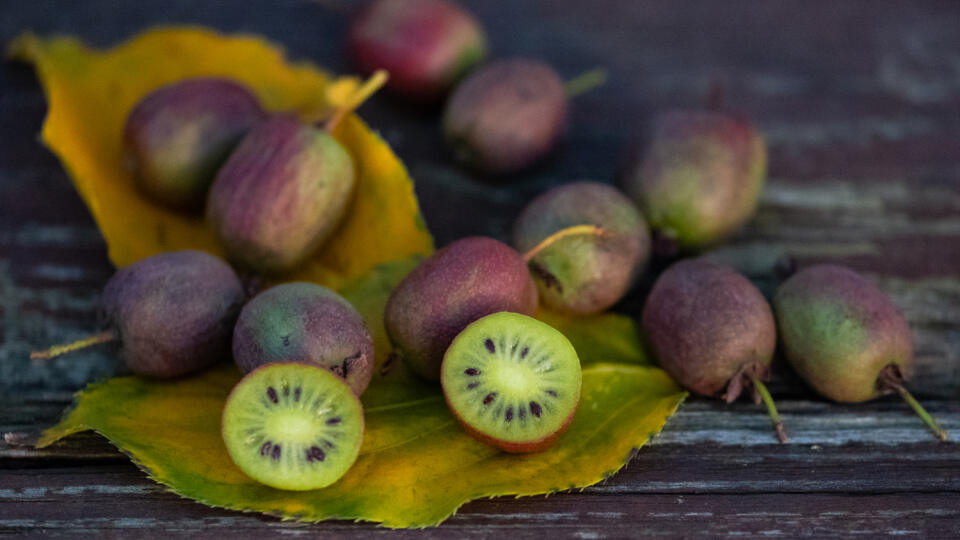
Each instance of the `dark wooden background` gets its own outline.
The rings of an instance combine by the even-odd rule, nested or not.
[[[768,288],[785,262],[836,261],[854,266],[876,281],[904,309],[913,329],[918,369],[911,387],[958,441],[960,435],[960,2],[846,1],[719,2],[610,0],[530,2],[467,1],[489,30],[494,56],[531,55],[550,61],[566,78],[598,65],[609,69],[608,85],[576,100],[566,140],[549,161],[529,173],[493,185],[453,166],[442,147],[435,111],[416,110],[379,95],[361,114],[388,139],[410,168],[425,215],[440,244],[467,234],[505,235],[515,214],[530,197],[552,185],[581,178],[613,181],[629,142],[660,108],[701,106],[713,86],[723,88],[727,107],[753,116],[766,135],[771,151],[769,182],[757,218],[721,254]],[[762,411],[747,402],[730,405],[691,398],[659,437],[614,478],[581,492],[519,499],[505,498],[472,502],[439,528],[425,531],[423,536],[540,538],[548,534],[580,538],[639,536],[911,536],[954,538],[960,536],[960,443],[935,443],[918,420],[895,397],[860,405],[833,405],[818,399],[781,365],[773,384],[792,439],[788,446],[775,445]],[[112,272],[100,234],[55,158],[36,142],[46,105],[31,68],[6,62],[0,68],[0,432],[35,432],[53,423],[78,387],[119,371],[111,357],[91,350],[36,367],[27,360],[29,349],[77,338],[94,330],[97,294]],[[41,452],[0,442],[0,534],[184,536],[303,534],[354,536],[389,533],[370,524],[339,522],[308,525],[208,508],[165,492],[101,438],[85,433]],[[0,40],[6,42],[23,30],[76,34],[97,45],[109,46],[152,24],[191,22],[234,32],[256,32],[285,45],[292,57],[308,59],[339,72],[350,71],[343,57],[343,27],[353,1],[98,1],[4,0],[0,5]],[[636,314],[646,284],[621,309]]]

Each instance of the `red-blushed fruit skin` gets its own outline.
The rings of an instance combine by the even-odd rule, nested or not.
[[[219,168],[247,132],[265,117],[256,97],[244,86],[231,80],[213,77],[199,77],[170,84],[148,94],[133,108],[127,118],[124,131],[125,154],[138,188],[151,199],[173,208],[192,211],[203,209],[207,192]]]
[[[491,238],[469,237],[457,241],[439,250],[408,274],[391,293],[386,305],[384,319],[385,328],[395,351],[415,373],[428,380],[439,380],[442,358],[449,344],[467,325],[484,316],[501,311],[509,311],[532,316],[536,311],[538,300],[536,287],[522,257],[509,246]]]
[[[557,431],[537,440],[521,443],[506,441],[492,437],[474,428],[459,416],[453,406],[444,388],[444,395],[448,408],[464,429],[469,435],[482,442],[499,448],[510,453],[533,453],[543,451],[553,446],[556,442],[567,430],[575,417],[580,400]]]
[[[638,160],[627,167],[623,180],[624,191],[640,206],[652,229],[675,242],[681,249],[694,250],[713,244],[731,235],[752,217],[757,207],[765,179],[767,158],[764,140],[751,123],[745,119],[721,113],[705,111],[672,111],[659,115],[654,121],[650,143]]]
[[[879,375],[890,365],[896,366],[901,380],[908,379],[913,371],[912,339],[908,322],[892,301],[877,287],[855,271],[839,265],[819,264],[800,270],[779,287],[774,297],[774,305],[782,348],[787,359],[801,377],[821,395],[839,402],[863,402],[893,391],[878,384]]]
[[[289,270],[311,254],[332,234],[346,212],[356,181],[352,157],[339,142],[323,130],[301,123],[293,116],[275,115],[250,131],[220,170],[208,196],[207,218],[226,249],[231,261],[243,268],[257,273],[274,274]]]
[[[458,86],[446,105],[443,120],[445,137],[455,153],[457,159],[486,173],[497,174],[516,172],[531,165],[548,153],[563,130],[567,117],[568,101],[562,80],[553,68],[539,61],[519,58],[495,62],[471,74]]]
[[[352,21],[348,35],[348,51],[358,71],[369,74],[380,68],[390,72],[387,88],[411,100],[426,103],[441,99],[456,81],[482,60],[486,51],[486,38],[478,21],[454,2],[443,0],[374,0],[358,13]]]
[[[231,390],[224,403],[224,407],[221,411],[221,438],[225,439],[226,435],[224,432],[224,419],[226,410],[238,388],[243,382],[253,377],[262,370],[267,370],[280,364],[278,363],[268,363],[260,366],[246,374]],[[349,395],[357,402],[360,411],[364,411],[362,403],[357,394],[350,392]],[[291,361],[282,363],[293,363],[305,365],[312,368],[323,369],[315,364],[304,362]],[[365,414],[361,414],[360,419],[360,424],[361,432],[365,434]],[[362,447],[362,443],[358,449],[358,454]]]
[[[580,181],[559,186],[540,195],[527,205],[514,223],[513,244],[519,252],[526,253],[555,232],[578,225],[593,225],[603,228],[604,236],[580,235],[562,239],[531,260],[531,269],[538,286],[541,302],[558,311],[585,314],[600,312],[612,306],[626,294],[648,260],[650,253],[650,232],[643,217],[632,201],[613,186],[596,182]]]
[[[311,362],[327,369],[345,380],[355,394],[361,395],[369,384],[374,366],[374,343],[361,315],[348,301],[329,289],[312,283],[296,282],[274,286],[258,294],[244,306],[234,328],[232,346],[234,360],[243,372],[249,372],[263,364],[274,362],[293,361]]]
[[[160,378],[176,377],[202,369],[229,356],[232,329],[246,297],[241,282],[231,268],[219,258],[200,251],[178,251],[156,255],[122,268],[108,282],[101,297],[102,313],[106,323],[118,334],[120,357],[133,372],[144,376]]]
[[[745,373],[764,378],[772,359],[776,343],[776,330],[771,308],[759,290],[744,277],[728,267],[702,258],[683,260],[671,266],[658,278],[646,301],[642,315],[642,324],[644,337],[661,366],[681,385],[701,395],[720,396],[737,374]]]

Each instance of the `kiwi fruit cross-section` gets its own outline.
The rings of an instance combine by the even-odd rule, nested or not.
[[[235,387],[226,401],[222,422],[222,435],[231,458],[241,470],[256,481],[278,489],[302,491],[322,488],[332,484],[345,474],[357,458],[363,438],[364,424],[362,405],[344,381],[321,367],[302,363],[275,363],[263,366],[249,373]]]
[[[509,312],[499,312],[479,319],[468,326],[456,337],[446,352],[441,369],[441,382],[447,403],[454,414],[471,434],[481,440],[510,452],[533,452],[545,449],[555,442],[572,420],[579,402],[581,389],[581,367],[576,351],[567,338],[549,325],[527,316]]]

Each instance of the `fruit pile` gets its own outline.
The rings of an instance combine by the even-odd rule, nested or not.
[[[375,375],[374,339],[357,309],[333,290],[306,282],[283,283],[257,291],[257,284],[278,281],[328,241],[347,211],[357,180],[355,157],[333,136],[340,121],[382,85],[410,101],[425,103],[448,97],[441,124],[455,157],[484,174],[516,173],[544,157],[562,133],[570,98],[598,82],[594,72],[565,83],[551,67],[530,59],[510,59],[478,68],[487,47],[478,21],[447,0],[375,0],[353,21],[348,46],[358,68],[372,76],[319,126],[305,124],[291,115],[265,112],[253,94],[235,81],[213,78],[186,79],[150,93],[129,113],[124,134],[127,162],[143,196],[184,213],[203,212],[225,248],[230,264],[200,251],[166,252],[118,270],[101,295],[104,331],[79,342],[33,353],[41,359],[99,343],[113,343],[130,371],[146,377],[179,378],[229,356],[245,374],[225,402],[221,435],[231,458],[251,478],[279,489],[310,490],[336,483],[356,461],[364,436],[364,412],[359,398]],[[409,273],[389,295],[383,322],[392,347],[391,357],[425,380],[439,382],[449,409],[471,436],[509,452],[540,452],[559,438],[575,416],[582,388],[578,353],[562,333],[533,317],[540,306],[574,315],[604,312],[625,297],[653,257],[667,264],[647,298],[639,321],[650,352],[676,381],[697,394],[733,401],[747,389],[767,406],[779,441],[786,442],[786,431],[765,384],[778,341],[787,360],[816,391],[836,401],[859,402],[894,392],[905,398],[941,440],[947,436],[902,385],[911,372],[911,333],[904,317],[880,290],[850,269],[824,264],[803,269],[779,286],[771,306],[757,288],[733,269],[696,254],[737,232],[754,214],[765,178],[766,152],[763,138],[747,120],[717,111],[681,111],[662,114],[654,124],[649,142],[623,177],[621,190],[604,183],[581,181],[555,187],[531,201],[515,220],[511,246],[487,236],[463,238],[439,250]]]

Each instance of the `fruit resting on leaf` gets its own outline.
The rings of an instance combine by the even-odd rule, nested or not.
[[[344,216],[355,185],[354,162],[347,150],[326,131],[300,122],[291,116],[278,115],[260,124],[246,136],[219,172],[209,194],[207,215],[216,233],[226,249],[230,259],[245,269],[260,273],[276,273],[290,269],[307,257],[327,239]]]
[[[200,77],[173,83],[148,94],[130,112],[123,132],[126,156],[139,189],[148,197],[160,203],[177,209],[198,210],[203,208],[207,192],[219,168],[248,131],[264,118],[264,114],[255,96],[241,84],[227,79],[211,77]]]
[[[630,165],[623,180],[625,192],[638,203],[653,230],[666,241],[684,251],[714,244],[735,232],[752,217],[758,204],[766,173],[766,148],[762,137],[749,122],[743,119],[714,112],[675,111],[660,115],[655,121],[650,142],[640,160]]]
[[[577,352],[565,336],[545,323],[521,314],[502,312],[489,315],[470,324],[454,340],[444,355],[441,379],[444,395],[450,409],[469,433],[480,440],[510,452],[534,452],[543,450],[552,445],[570,424],[578,407],[581,390],[581,368]]]
[[[259,293],[244,306],[233,332],[233,354],[235,362],[246,373],[262,365],[273,362],[294,361],[314,363],[343,378],[357,395],[363,394],[371,378],[374,361],[374,344],[361,315],[347,300],[331,290],[313,283],[298,282],[278,285]]]
[[[576,182],[554,188],[537,197],[526,206],[514,224],[513,244],[520,253],[534,254],[529,258],[531,271],[537,283],[541,301],[556,310],[577,313],[595,313],[609,308],[624,296],[648,260],[650,248],[650,235],[645,221],[633,202],[612,186],[595,182]],[[569,228],[585,225],[599,227],[597,234],[573,234],[559,239],[535,253],[530,252],[552,235]]]
[[[729,403],[737,398],[745,386],[753,386],[755,399],[762,398],[768,408],[778,439],[782,442],[786,441],[782,423],[762,379],[767,377],[776,344],[776,328],[770,306],[757,288],[741,275],[730,268],[704,258],[683,260],[670,266],[656,281],[643,309],[642,322],[644,336],[658,362],[678,383],[700,395],[722,397]]]
[[[454,84],[484,58],[486,51],[486,40],[482,29],[476,19],[453,2],[445,0],[374,0],[359,13],[353,21],[349,30],[348,47],[354,63],[361,72],[372,73],[378,69],[385,69],[391,75],[387,88],[416,101],[429,102],[443,97]]]
[[[892,301],[879,289],[853,270],[837,265],[822,264],[809,267],[798,272],[780,286],[775,294],[774,305],[783,349],[788,360],[801,377],[822,395],[839,402],[861,402],[894,392],[900,394],[924,420],[938,438],[945,440],[947,435],[920,406],[902,384],[913,372],[912,342],[909,325]]]
[[[49,350],[32,354],[32,358],[47,358],[99,343],[119,342],[119,356],[131,371],[140,375],[161,378],[174,377],[197,371],[229,356],[232,329],[245,299],[244,290],[237,276],[227,264],[218,258],[200,251],[178,251],[151,256],[121,269],[108,281],[101,298],[102,315],[107,328],[104,332],[72,344],[54,347]]]
[[[483,237],[469,237],[457,241],[439,250],[408,274],[391,293],[385,308],[384,325],[395,351],[415,373],[429,380],[439,380],[441,363],[444,353],[456,335],[472,322],[488,314],[504,311],[533,315],[537,307],[537,291],[523,258],[512,248],[494,239]]]

